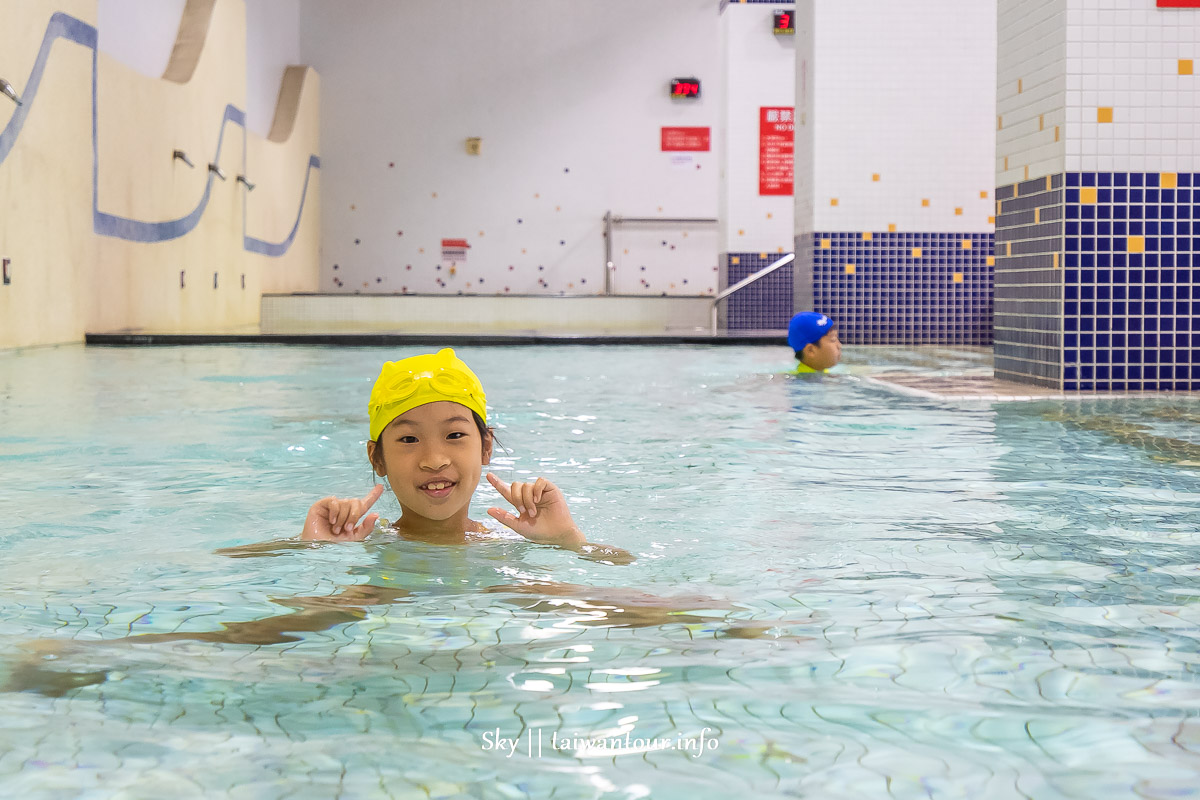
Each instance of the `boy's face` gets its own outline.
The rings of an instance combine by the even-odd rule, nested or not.
[[[440,401],[419,406],[404,413],[388,424],[377,443],[368,442],[368,454],[374,457],[377,447],[382,449],[387,478],[405,514],[413,513],[431,520],[445,520],[465,511],[481,477],[482,467],[490,461],[491,441],[484,443],[470,411],[459,403]],[[377,474],[384,475],[377,467]]]
[[[836,327],[833,328],[818,341],[805,347],[803,354],[803,363],[816,370],[828,369],[839,363],[841,354],[841,346]]]

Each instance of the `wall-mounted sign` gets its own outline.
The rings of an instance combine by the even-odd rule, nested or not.
[[[1157,0],[1157,6],[1161,8],[1200,8],[1200,0]]]
[[[670,88],[672,98],[698,98],[700,95],[700,81],[696,78],[676,78],[671,81]]]
[[[789,10],[777,10],[774,11],[774,25],[773,32],[777,35],[795,35],[795,15],[793,11]]]
[[[760,162],[759,195],[793,195],[794,158],[794,109],[790,107],[760,107]]]
[[[661,132],[661,151],[706,152],[710,150],[710,127],[662,127]]]
[[[442,265],[448,269],[450,275],[454,275],[458,267],[462,267],[466,265],[467,252],[470,247],[466,239],[444,239],[442,241]]]

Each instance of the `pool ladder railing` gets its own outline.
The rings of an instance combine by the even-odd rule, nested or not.
[[[737,283],[723,290],[713,297],[711,308],[711,320],[712,334],[716,335],[718,331],[718,311],[719,303],[734,293],[759,280],[779,269],[795,261],[795,254],[791,253],[783,256],[764,268],[748,276]]]

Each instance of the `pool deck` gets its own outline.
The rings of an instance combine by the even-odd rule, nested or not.
[[[85,341],[88,345],[123,346],[247,344],[339,345],[348,346],[413,345],[481,346],[496,345],[591,345],[656,344],[745,345],[785,345],[787,331],[738,331],[713,333],[694,329],[634,334],[600,330],[563,334],[533,330],[496,333],[453,333],[443,334],[388,331],[355,333],[263,334],[254,328],[190,333],[163,333],[133,330],[86,334]]]
[[[1129,392],[1063,391],[1056,389],[1016,383],[995,378],[989,370],[949,375],[934,375],[917,372],[885,372],[864,376],[865,382],[906,395],[931,399],[994,402],[1023,402],[1051,399],[1078,399],[1158,396],[1166,394],[1187,397],[1200,397],[1200,393],[1188,392]]]
[[[864,377],[865,381],[906,395],[934,399],[1003,401],[1027,401],[1064,396],[1064,392],[1049,388],[1015,383],[995,378],[990,372],[949,375],[931,375],[914,372],[880,373]]]
[[[283,334],[264,334],[254,327],[205,332],[177,333],[130,330],[86,334],[85,343],[90,346],[176,346],[229,344],[255,344],[325,346],[413,346],[616,345],[643,345],[786,346],[786,331],[769,330],[706,332],[693,329],[633,334],[599,330],[565,334],[532,330],[497,333],[463,333],[441,334],[402,332]],[[1161,396],[1200,397],[1197,392],[1067,392],[1052,388],[1021,384],[995,378],[991,369],[991,347],[953,345],[906,346],[905,352],[909,357],[901,371],[858,372],[857,377],[868,384],[907,396],[946,401],[1013,402],[1044,400]],[[945,366],[954,362],[951,372]]]

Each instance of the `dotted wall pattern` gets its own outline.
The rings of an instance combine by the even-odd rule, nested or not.
[[[556,167],[542,180],[550,187],[532,184],[513,201],[513,211],[499,229],[456,222],[445,230],[432,229],[428,220],[439,216],[431,210],[452,206],[445,192],[431,191],[420,195],[425,207],[419,222],[401,217],[381,221],[380,212],[365,201],[348,204],[350,225],[325,247],[330,274],[326,286],[359,294],[542,295],[604,294],[605,280],[602,259],[604,230],[599,218],[581,226],[559,194],[570,194],[563,187],[578,175],[570,166]],[[688,227],[671,224],[660,226],[613,226],[614,293],[652,296],[714,294],[718,269],[712,260],[717,232],[712,226]],[[380,262],[375,257],[383,241],[389,260]],[[672,210],[660,204],[653,213],[668,217]],[[445,250],[445,241],[456,242],[453,251]],[[394,169],[397,162],[388,161],[385,169]]]
[[[794,269],[788,265],[730,295],[726,300],[726,330],[786,330],[793,313],[793,295]],[[781,253],[726,253],[722,257],[726,279],[722,281],[722,290],[766,267],[782,257]]]
[[[567,266],[569,251],[580,244],[580,237],[561,229],[554,221],[561,220],[562,204],[543,197],[542,191],[530,189],[517,206],[508,224],[522,233],[520,247],[498,259],[465,255],[484,241],[488,231],[458,224],[451,230],[413,234],[403,219],[394,219],[381,231],[379,216],[368,209],[361,213],[358,202],[348,204],[353,219],[362,219],[343,232],[343,240],[325,249],[342,255],[331,258],[330,286],[359,293],[422,294],[592,294],[602,292],[602,274],[594,268],[586,275],[583,270]],[[396,259],[385,265],[376,265],[371,274],[355,255],[368,237],[388,238]],[[462,241],[461,256],[447,256],[442,243],[447,239]],[[439,191],[429,190],[426,201],[431,209],[439,206]],[[562,180],[571,179],[571,166],[561,166],[553,171]],[[395,170],[397,161],[389,160],[385,169]],[[537,217],[538,225],[529,225],[531,215]],[[349,280],[345,276],[348,270],[357,277]]]
[[[803,276],[807,264],[812,283],[812,309],[830,315],[838,325],[841,340],[849,344],[931,344],[988,345],[992,343],[993,307],[993,234],[989,232],[967,233],[819,232],[803,237],[804,258],[798,271]]]

